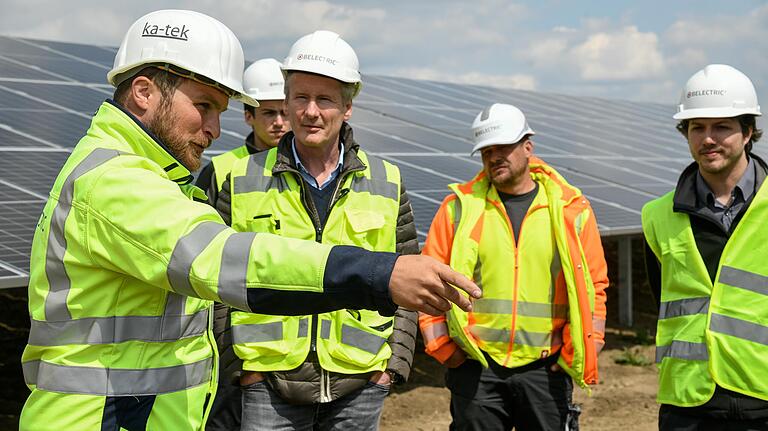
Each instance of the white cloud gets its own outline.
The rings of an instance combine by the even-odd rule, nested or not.
[[[478,85],[505,88],[527,90],[536,90],[536,80],[534,76],[523,74],[511,74],[507,75],[497,74],[489,74],[478,72],[471,72],[459,74],[431,68],[404,68],[393,71],[391,75],[415,79],[429,80],[461,84]]]
[[[546,37],[540,38],[533,43],[528,55],[535,67],[546,72],[566,73],[573,69],[581,79],[588,81],[605,80],[609,81],[643,79],[647,79],[659,76],[665,72],[665,62],[659,48],[659,40],[655,33],[639,31],[636,26],[627,26],[617,29],[603,29],[604,22],[599,19],[585,23],[584,29],[568,29],[557,27]]]
[[[659,49],[657,36],[653,33],[642,33],[634,26],[627,26],[617,32],[601,32],[590,35],[587,40],[572,49],[570,55],[578,67],[582,78],[588,80],[617,80],[644,79],[659,76],[664,72],[664,61]]]

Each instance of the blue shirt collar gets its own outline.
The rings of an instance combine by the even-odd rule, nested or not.
[[[321,185],[317,181],[302,164],[296,149],[295,137],[293,137],[291,145],[294,159],[300,173],[307,183],[316,189],[321,190],[334,181],[341,171],[343,165],[345,148],[341,136],[339,139],[339,160],[336,168]]]

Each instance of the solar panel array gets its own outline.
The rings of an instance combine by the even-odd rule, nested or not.
[[[639,214],[643,203],[673,188],[680,169],[690,161],[686,145],[673,127],[671,106],[503,89],[488,87],[365,75],[362,94],[356,98],[351,122],[358,142],[368,151],[400,165],[413,204],[420,241],[424,241],[431,220],[446,192],[447,183],[467,181],[482,167],[479,158],[469,157],[469,127],[475,115],[491,102],[513,103],[524,111],[536,133],[534,152],[559,170],[591,199],[603,235],[621,235],[639,233]],[[114,89],[104,81],[117,49],[112,48],[0,36],[0,287],[26,286],[29,267],[29,253],[34,228],[54,179],[76,142],[85,133],[93,113]],[[249,130],[243,120],[242,107],[233,103],[222,117],[222,136],[207,153],[207,158],[241,145]]]

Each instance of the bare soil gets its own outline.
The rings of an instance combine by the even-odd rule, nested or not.
[[[657,386],[657,370],[654,364],[643,366],[621,365],[614,362],[617,358],[626,356],[624,347],[630,350],[635,358],[644,358],[652,364],[654,352],[653,345],[634,344],[636,338],[633,333],[620,334],[612,329],[607,342],[615,347],[604,350],[599,359],[600,373],[600,383],[593,388],[591,397],[584,391],[577,388],[574,392],[574,400],[583,407],[579,426],[584,430],[648,431],[657,429],[657,417],[658,407],[655,401]],[[381,423],[381,431],[410,430],[427,431],[448,429],[451,420],[449,410],[450,392],[444,386],[443,380],[444,370],[438,363],[422,353],[417,356],[411,381],[395,390],[386,400]]]

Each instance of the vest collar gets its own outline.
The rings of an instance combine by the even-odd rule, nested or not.
[[[133,115],[113,100],[107,99],[99,108],[92,122],[92,127],[99,128],[102,132],[112,135],[120,141],[129,146],[134,154],[147,158],[158,164],[164,169],[171,180],[182,185],[191,183],[193,179],[190,171],[176,158],[172,154],[165,144],[140,121]]]
[[[691,214],[699,214],[696,190],[696,178],[698,170],[698,164],[693,162],[684,169],[679,178],[674,192],[673,201],[673,211]],[[753,153],[749,153],[749,157],[756,162],[755,184],[759,185],[756,191],[763,185],[768,174],[768,164],[758,156]],[[754,192],[745,205],[749,205],[756,194]]]

